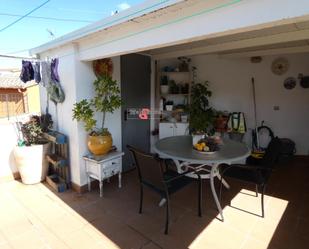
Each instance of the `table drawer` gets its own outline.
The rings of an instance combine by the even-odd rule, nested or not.
[[[107,178],[117,174],[120,172],[121,172],[121,168],[119,164],[117,167],[113,167],[105,168],[103,170],[103,178]]]
[[[119,159],[115,159],[111,160],[107,162],[103,163],[103,170],[105,169],[119,167],[121,164],[121,160]]]
[[[86,170],[88,174],[99,176],[100,170],[100,165],[96,163],[92,162],[87,162],[86,165],[87,165]]]

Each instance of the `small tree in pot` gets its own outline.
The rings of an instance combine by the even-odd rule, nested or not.
[[[208,88],[208,80],[204,83],[197,83],[192,86],[191,91],[191,102],[189,108],[189,116],[190,114],[189,126],[191,133],[193,136],[193,143],[195,143],[201,138],[206,134],[213,133],[214,111],[209,105],[209,99],[212,95],[212,92]]]
[[[47,174],[48,168],[48,163],[46,159],[46,156],[49,151],[50,145],[47,140],[43,139],[43,133],[41,125],[41,121],[40,117],[36,116],[32,116],[29,121],[21,125],[21,129],[22,137],[19,139],[18,144],[14,149],[14,154],[16,165],[18,169],[24,184],[35,184],[45,180]]]
[[[106,113],[112,113],[121,106],[122,103],[120,95],[120,90],[116,81],[112,79],[110,75],[102,75],[97,78],[93,83],[95,90],[95,97],[89,101],[85,99],[75,104],[73,110],[73,119],[84,122],[85,130],[89,133],[88,140],[88,149],[95,155],[101,155],[105,154],[111,150],[112,144],[112,138],[110,133],[105,126]],[[96,112],[102,113],[102,117],[101,128],[96,128],[97,122],[94,117],[95,113]]]

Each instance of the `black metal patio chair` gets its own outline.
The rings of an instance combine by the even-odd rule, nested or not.
[[[193,182],[198,182],[198,215],[201,216],[201,200],[202,192],[201,187],[202,183],[200,175],[197,172],[198,180],[193,179],[185,176],[189,173],[192,173],[192,170],[180,174],[173,170],[170,170],[165,164],[165,160],[161,159],[155,154],[146,153],[127,144],[127,147],[131,153],[135,164],[137,168],[140,185],[140,200],[139,213],[142,213],[143,203],[143,188],[144,186],[155,192],[159,195],[166,200],[166,215],[165,230],[165,234],[168,234],[170,211],[170,195],[171,195],[180,190],[189,184]]]
[[[220,165],[221,177],[230,177],[242,181],[255,184],[256,188],[256,196],[258,196],[258,191],[261,191],[261,201],[262,217],[264,217],[264,199],[265,189],[268,181],[272,172],[277,159],[280,153],[281,147],[281,143],[280,139],[276,137],[271,140],[267,148],[263,158],[258,164],[248,164],[251,160],[247,161],[247,164],[233,164],[229,165],[225,164]],[[221,201],[222,187],[222,182],[221,180],[220,189],[220,199]]]

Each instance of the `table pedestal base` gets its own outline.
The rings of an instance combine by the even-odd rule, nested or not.
[[[214,183],[215,176],[216,177],[221,181],[221,176],[218,169],[219,164],[210,164],[212,165],[204,164],[198,165],[193,163],[183,162],[177,161],[179,160],[173,160],[176,165],[178,173],[182,173],[186,171],[189,168],[194,169],[195,171],[194,173],[190,173],[186,175],[186,176],[197,179],[198,177],[196,174],[196,172],[199,172],[202,179],[210,179],[210,185],[214,200],[221,217],[222,221],[224,221],[223,213],[222,208],[217,195]],[[225,187],[229,189],[230,187],[228,183],[223,179],[222,178],[222,182]],[[211,168],[211,170],[203,167],[207,166]]]

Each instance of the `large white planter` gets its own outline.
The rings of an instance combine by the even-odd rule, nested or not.
[[[22,182],[25,184],[35,184],[45,180],[47,174],[48,168],[48,163],[46,159],[46,156],[49,151],[50,143],[45,143],[47,144],[39,145],[26,146],[20,147],[16,146],[14,149],[14,155],[17,167],[21,176]]]

